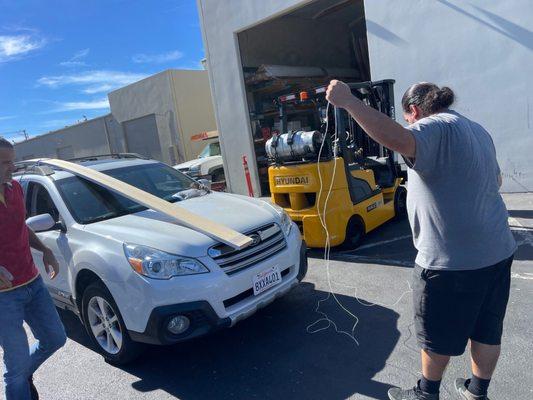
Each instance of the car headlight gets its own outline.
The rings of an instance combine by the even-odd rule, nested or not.
[[[172,254],[146,246],[125,243],[124,246],[124,252],[133,270],[142,275],[156,279],[169,279],[174,276],[178,276],[208,273],[209,271],[206,267],[197,260]]]
[[[280,218],[280,225],[285,235],[288,236],[292,227],[293,223],[291,219],[284,209],[274,204],[270,204],[278,214]]]

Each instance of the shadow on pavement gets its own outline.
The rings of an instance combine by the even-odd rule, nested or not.
[[[352,250],[344,250],[340,248],[331,249],[330,258],[337,261],[354,262],[392,266],[413,267],[416,254],[416,250],[413,245],[411,232],[407,218],[397,220],[392,220],[367,234],[357,248]],[[324,255],[323,249],[310,249],[308,254],[310,258],[323,259]]]
[[[363,321],[355,330],[355,336],[359,343],[359,347],[347,336],[336,334],[332,328],[313,334],[306,332],[307,326],[319,319],[320,315],[314,312],[318,300],[325,298],[328,293],[314,289],[314,285],[304,282],[292,291],[290,296],[282,298],[236,326],[213,335],[170,347],[149,347],[147,353],[138,360],[122,369],[140,379],[132,386],[141,393],[162,390],[182,400],[203,399],[320,399],[343,400],[357,393],[376,399],[384,399],[390,386],[373,379],[376,373],[382,370],[399,339],[400,333],[397,328],[398,314],[390,309],[378,306],[370,308],[361,306],[354,298],[337,294],[340,301]],[[74,315],[62,312],[61,316],[66,326],[68,336],[82,345],[90,347],[84,328]],[[340,329],[349,331],[354,323],[331,299],[321,304],[320,310],[327,313]]]
[[[57,310],[65,328],[66,333],[68,338],[80,344],[85,347],[90,349],[94,351],[98,351],[92,343],[88,335],[79,318],[72,312],[57,308]]]
[[[512,229],[513,234],[518,246],[517,250],[514,257],[514,260],[527,261],[533,261],[533,230]]]
[[[355,262],[390,266],[413,267],[417,252],[414,248],[410,229],[407,219],[401,220],[394,220],[387,223],[368,234],[356,249],[347,251],[336,248],[331,250],[330,257],[332,260],[348,262]],[[515,260],[528,261],[533,261],[533,229],[527,229],[512,227],[510,227],[518,246],[515,256]],[[533,211],[527,210],[509,210],[510,215],[516,218],[533,218]],[[324,255],[323,249],[310,249],[308,254],[310,258],[323,259]]]

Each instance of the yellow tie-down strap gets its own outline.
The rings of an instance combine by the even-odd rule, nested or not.
[[[101,172],[67,161],[55,159],[46,159],[39,162],[42,164],[54,166],[84,178],[105,188],[121,195],[137,203],[156,211],[164,214],[170,217],[178,224],[189,228],[204,234],[214,239],[224,243],[238,250],[245,248],[253,242],[251,238],[223,225],[214,222],[197,214],[189,212],[178,205],[170,203],[160,198]]]

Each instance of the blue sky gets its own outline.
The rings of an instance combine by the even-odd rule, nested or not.
[[[31,137],[75,123],[85,116],[89,119],[109,112],[106,94],[112,90],[169,68],[201,69],[200,61],[203,57],[203,47],[195,0],[89,0],[0,0],[0,135],[10,139],[21,140],[22,135],[10,132],[25,129]]]

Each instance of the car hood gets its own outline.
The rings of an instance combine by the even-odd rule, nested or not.
[[[211,156],[209,157],[199,158],[188,161],[174,166],[173,168],[181,170],[182,169],[189,169],[193,167],[198,166],[209,161],[221,159],[221,156]]]
[[[146,210],[140,212],[87,225],[83,228],[89,232],[123,242],[144,245],[175,254],[192,257],[199,257],[207,255],[208,248],[218,242],[202,233],[189,228],[175,224],[170,217],[152,210]],[[179,207],[240,232],[244,233],[275,222],[279,223],[280,218],[276,211],[267,203],[260,200],[242,196],[224,193],[211,192],[205,196],[194,198],[173,204],[174,207]]]

